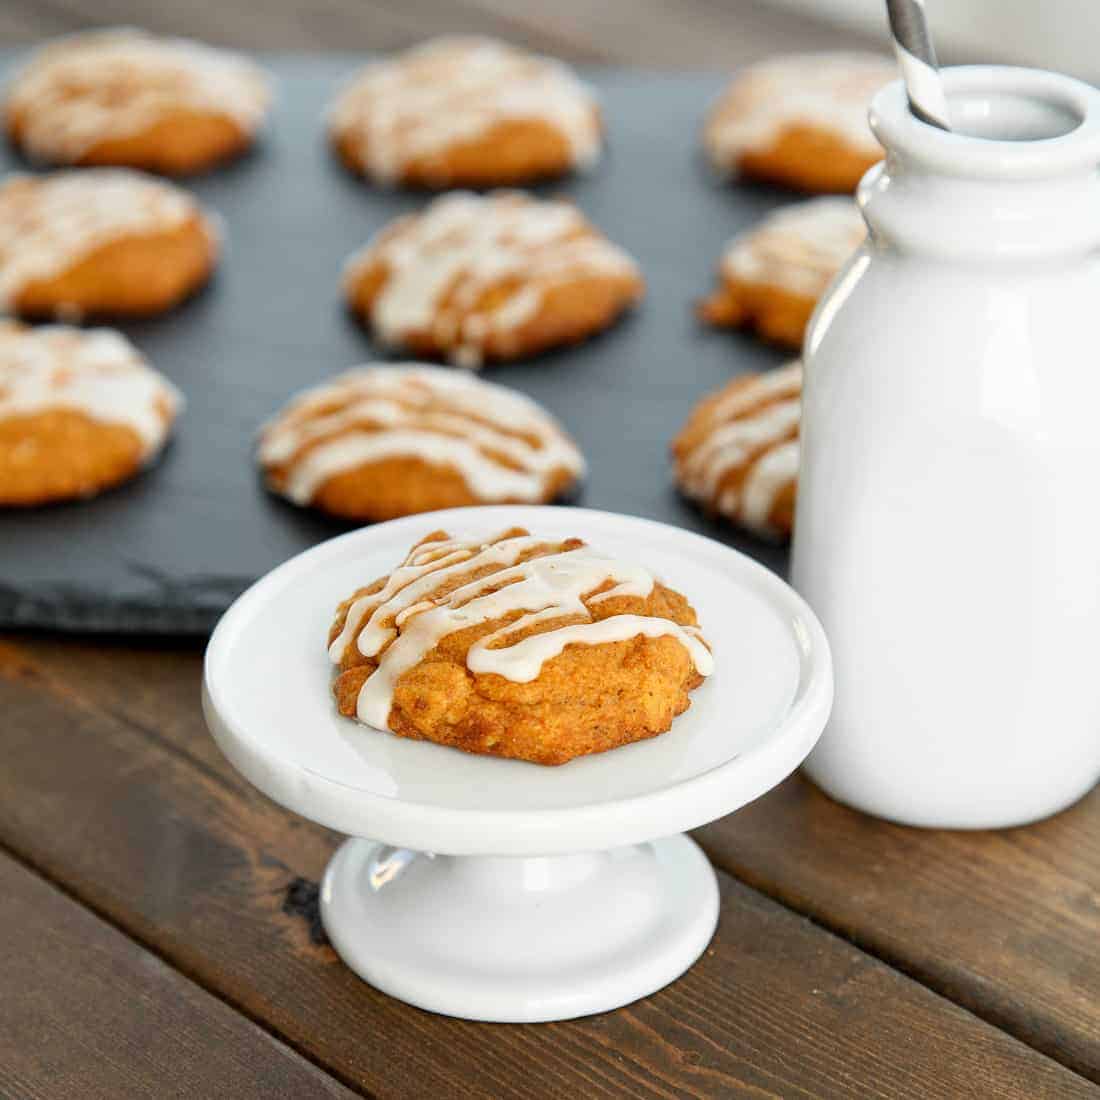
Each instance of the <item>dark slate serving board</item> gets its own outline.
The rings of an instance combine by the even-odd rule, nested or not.
[[[189,184],[225,220],[227,240],[222,267],[208,290],[174,313],[122,329],[185,393],[189,405],[162,460],[133,483],[89,501],[0,514],[0,625],[112,632],[202,634],[245,586],[286,558],[346,527],[273,498],[262,489],[250,456],[256,427],[296,389],[381,354],[341,307],[337,282],[344,257],[390,219],[424,203],[426,195],[374,189],[344,173],[327,152],[320,121],[324,105],[361,56],[271,56],[266,61],[278,80],[278,100],[268,138],[249,159]],[[786,552],[714,523],[678,497],[671,483],[667,445],[695,401],[739,372],[776,365],[785,357],[743,335],[705,330],[693,319],[692,302],[709,288],[720,249],[729,236],[791,196],[713,180],[698,154],[699,118],[722,84],[722,77],[605,70],[587,73],[602,95],[611,147],[594,173],[540,188],[541,193],[567,195],[640,261],[648,282],[648,297],[635,315],[591,343],[527,363],[490,368],[485,377],[528,392],[555,413],[579,441],[590,463],[590,476],[577,504],[659,519],[714,536],[783,571]],[[12,151],[2,149],[0,170],[24,169]]]

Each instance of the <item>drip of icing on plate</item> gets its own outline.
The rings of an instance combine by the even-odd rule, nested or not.
[[[489,540],[447,537],[419,544],[376,592],[361,596],[350,605],[344,626],[330,646],[330,659],[340,664],[350,645],[378,664],[358,692],[357,718],[375,728],[387,730],[395,683],[451,633],[518,614],[516,618],[470,645],[465,664],[474,674],[492,674],[523,684],[537,679],[544,664],[570,645],[594,645],[625,641],[639,636],[675,638],[685,647],[699,675],[708,676],[714,661],[699,629],[656,616],[618,614],[593,622],[589,609],[592,604],[623,595],[645,599],[652,591],[655,579],[645,569],[603,556],[584,545],[562,550],[526,533],[507,532]],[[552,625],[515,642],[509,639],[525,630]],[[494,570],[483,576],[461,580],[487,568]]]
[[[822,295],[835,275],[865,239],[866,227],[854,201],[846,197],[822,197],[782,207],[765,218],[760,225],[733,239],[722,259],[723,273],[731,280],[779,287],[793,294],[815,299]]]
[[[213,244],[217,244],[217,229],[185,190],[126,169],[82,169],[38,177],[20,174],[7,176],[0,186],[0,307],[9,308],[27,283],[61,274],[102,246],[129,236],[167,233],[198,217]]]
[[[751,66],[738,75],[709,118],[704,136],[708,151],[716,164],[733,169],[742,153],[767,150],[790,126],[806,126],[832,133],[856,151],[871,154],[882,152],[867,122],[868,104],[876,91],[899,76],[895,65],[887,58],[871,53],[827,53],[778,56]]]
[[[150,458],[162,445],[171,423],[182,404],[181,394],[161,375],[146,364],[132,344],[119,333],[106,329],[83,330],[56,324],[32,328],[13,321],[0,321],[0,419],[36,414],[57,409],[73,410],[101,422],[128,426],[141,438],[144,458]]]
[[[442,154],[453,145],[478,139],[500,123],[512,120],[537,120],[551,126],[567,142],[574,164],[587,167],[597,159],[601,142],[601,127],[594,94],[564,65],[490,39],[458,36],[436,39],[394,58],[367,66],[338,97],[329,114],[331,132],[353,139],[370,176],[387,183],[397,180],[410,161]]]
[[[677,476],[685,493],[760,534],[775,535],[769,520],[779,494],[797,480],[800,455],[798,436],[801,410],[802,365],[798,361],[735,384],[706,411],[707,429],[689,450],[678,455]],[[727,475],[736,470],[742,474],[733,484],[722,487]]]
[[[121,28],[61,38],[38,51],[12,82],[7,108],[8,116],[19,115],[22,143],[32,157],[73,162],[103,140],[124,138],[141,133],[174,112],[189,111],[214,114],[231,119],[244,133],[252,134],[262,122],[271,98],[268,80],[256,65],[239,55],[184,39],[159,38],[135,29]]]
[[[586,275],[640,280],[639,268],[625,252],[594,231],[578,209],[568,202],[535,199],[515,191],[500,191],[484,196],[458,191],[436,199],[422,213],[401,219],[347,261],[344,286],[351,290],[368,270],[381,270],[386,278],[371,307],[371,324],[384,343],[400,347],[413,333],[438,333],[457,347],[456,360],[466,366],[479,366],[489,335],[515,332],[537,315],[546,291]],[[480,303],[489,289],[503,290],[489,306]]]
[[[525,395],[444,368],[406,364],[358,368],[340,375],[330,383],[305,392],[262,431],[258,454],[262,465],[286,469],[282,492],[299,504],[307,504],[326,479],[363,464],[395,456],[419,458],[428,463],[456,468],[474,494],[487,501],[541,501],[551,476],[563,470],[579,478],[586,468],[581,453],[550,416]]]

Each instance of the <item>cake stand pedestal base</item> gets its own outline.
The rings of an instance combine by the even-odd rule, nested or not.
[[[719,901],[716,876],[697,844],[682,834],[603,852],[550,856],[429,856],[360,839],[347,840],[332,859],[323,881],[321,911],[326,931],[337,952],[356,973],[379,989],[421,1008],[467,1019],[501,1022],[532,1022],[567,1019],[613,1009],[658,990],[682,974],[702,954],[716,927]]]

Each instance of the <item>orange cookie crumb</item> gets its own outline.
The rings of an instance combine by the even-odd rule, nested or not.
[[[11,83],[4,109],[8,137],[34,160],[57,165],[124,166],[173,175],[196,173],[240,154],[252,144],[270,103],[270,84],[261,70],[245,58],[192,41],[156,37],[137,30],[119,29],[75,35],[53,41],[35,53]]]
[[[577,538],[561,541],[534,537],[520,527],[487,539],[457,539],[439,531],[423,539],[391,574],[356,592],[340,605],[329,638],[329,656],[339,670],[333,688],[340,713],[406,738],[430,741],[471,752],[555,765],[664,733],[690,704],[689,695],[712,670],[712,657],[689,601],[640,567],[599,555]]]
[[[435,39],[402,54],[367,66],[343,91],[330,109],[329,134],[335,149],[349,169],[384,184],[396,183],[437,188],[510,186],[556,176],[593,163],[599,155],[602,129],[599,110],[592,92],[564,65],[491,39],[459,36]]]
[[[799,438],[802,374],[800,361],[771,371],[739,377],[700,402],[672,444],[676,478],[682,491],[706,510],[723,517],[761,537],[776,539],[788,537],[792,529],[799,463]]]
[[[25,317],[62,317],[148,315],[170,309],[205,283],[218,259],[219,235],[215,225],[185,190],[122,168],[52,173],[41,177],[10,175],[0,185],[0,307]]]
[[[700,318],[714,325],[753,328],[765,339],[799,351],[805,329],[819,298],[865,237],[865,226],[855,203],[846,197],[823,197],[783,207],[769,215],[760,224],[730,241],[719,267],[720,286],[699,307]]]
[[[61,326],[28,327],[13,321],[0,321],[0,506],[27,506],[93,495],[132,477],[155,458],[162,448],[183,401],[167,380],[147,365],[135,349],[121,334],[110,330],[83,330]]]
[[[586,469],[580,450],[546,411],[522,394],[446,368],[415,364],[368,366],[352,370],[298,396],[263,430],[257,455],[271,488],[299,505],[310,505],[345,518],[373,521],[450,507],[490,503],[548,503],[573,487]]]
[[[343,282],[350,308],[369,324],[381,343],[427,357],[444,356],[463,366],[529,357],[550,348],[575,343],[607,327],[642,296],[645,287],[635,261],[599,233],[570,202],[535,199],[521,192],[505,191],[482,196],[456,192],[434,200],[421,213],[398,219],[348,261]]]
[[[866,120],[870,99],[879,88],[897,78],[896,66],[888,59],[871,53],[825,53],[782,56],[751,65],[736,76],[709,114],[704,131],[704,144],[712,164],[721,172],[769,182],[809,192],[852,193],[867,170],[884,156]]]

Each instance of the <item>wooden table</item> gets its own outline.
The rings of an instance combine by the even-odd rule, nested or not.
[[[1100,1096],[1100,792],[1048,823],[998,834],[923,833],[882,824],[835,805],[798,777],[745,810],[696,834],[720,871],[723,910],[713,946],[684,979],[649,999],[606,1015],[555,1025],[491,1027],[432,1016],[389,999],[353,977],[286,898],[308,896],[339,838],[272,805],[235,775],[206,733],[199,708],[200,648],[193,646],[13,635],[0,643],[0,1092],[5,1097],[529,1097],[1041,1097]],[[132,21],[244,45],[273,47],[398,46],[438,30],[471,29],[507,35],[574,59],[672,65],[729,64],[776,50],[851,43],[849,36],[751,4],[701,0],[614,0],[596,7],[582,0],[534,6],[503,0],[326,1],[304,10],[286,0],[253,10],[220,0],[134,12],[119,4],[74,0],[40,7],[17,0],[0,11],[0,41],[23,41],[97,21]]]

